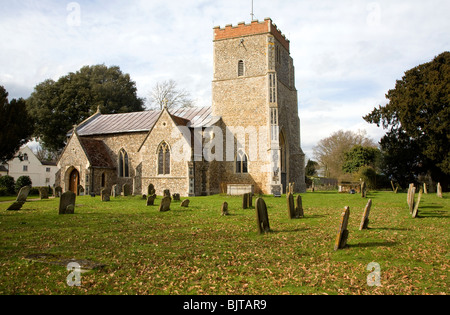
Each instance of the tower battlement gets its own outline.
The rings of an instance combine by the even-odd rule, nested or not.
[[[245,22],[241,22],[236,26],[229,24],[222,28],[219,26],[214,27],[214,41],[236,38],[253,35],[264,34],[269,33],[273,35],[288,52],[290,52],[290,41],[286,37],[277,27],[270,18],[265,18],[264,21],[253,20],[250,24],[246,24]]]

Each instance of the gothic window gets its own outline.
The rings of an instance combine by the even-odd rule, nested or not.
[[[122,149],[119,154],[119,177],[125,177],[125,178],[129,177],[129,159],[128,155],[126,151]]]
[[[271,140],[274,141],[278,141],[279,130],[278,121],[278,109],[276,108],[271,108]]]
[[[106,187],[106,174],[104,173],[102,173],[101,181],[101,185],[102,189],[104,187]]]
[[[158,152],[158,175],[170,175],[170,171],[171,171],[170,167],[171,161],[171,156],[170,149],[167,143],[163,142],[159,147]]]
[[[238,76],[240,77],[244,76],[244,63],[241,59],[238,63]]]
[[[276,103],[277,101],[277,97],[276,90],[277,92],[276,83],[276,75],[274,74],[269,74],[269,93],[270,103]]]
[[[248,172],[248,159],[247,155],[243,152],[241,151],[239,151],[236,156],[236,173],[239,174],[247,174]]]

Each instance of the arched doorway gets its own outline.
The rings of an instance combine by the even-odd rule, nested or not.
[[[80,180],[80,175],[77,169],[74,169],[71,173],[69,179],[69,191],[70,191],[78,195],[78,187]]]

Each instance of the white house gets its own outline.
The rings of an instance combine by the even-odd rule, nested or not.
[[[22,176],[29,176],[32,182],[33,187],[53,186],[55,182],[55,175],[58,170],[56,163],[50,162],[40,161],[33,152],[28,146],[27,146],[20,149],[16,154],[16,156],[20,156],[22,158],[17,157],[12,160],[8,162],[8,175],[12,177],[17,181],[18,178]]]

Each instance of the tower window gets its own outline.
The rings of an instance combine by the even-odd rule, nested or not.
[[[238,76],[240,77],[244,76],[244,61],[240,60],[238,63]]]
[[[170,166],[171,160],[170,149],[167,143],[163,142],[159,147],[158,152],[158,175],[170,175]]]

